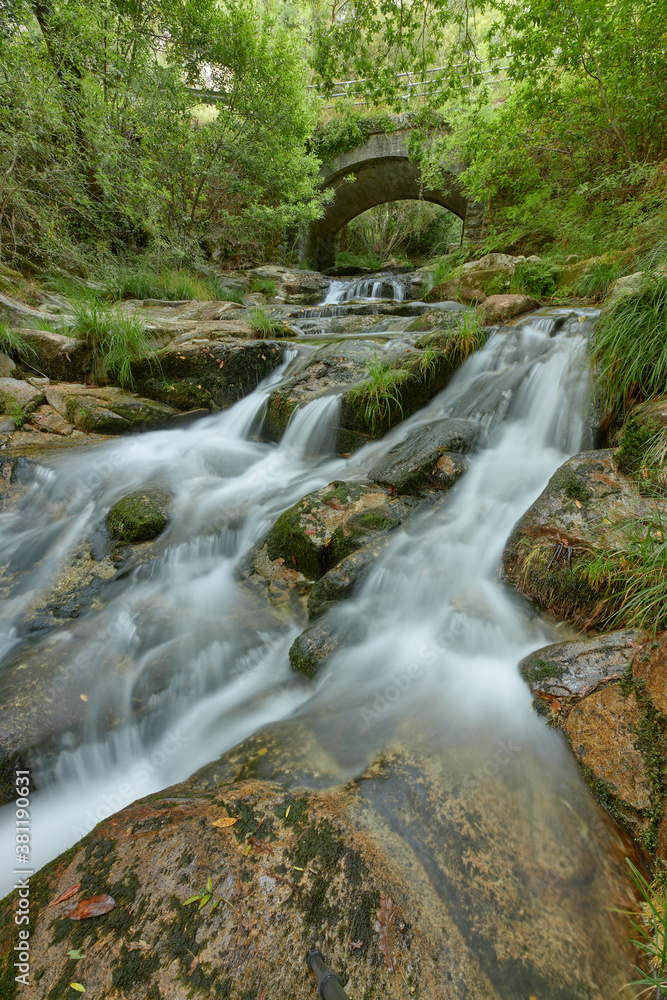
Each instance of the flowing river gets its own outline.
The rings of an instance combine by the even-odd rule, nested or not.
[[[17,511],[1,516],[0,559],[8,578],[1,618],[4,678],[16,678],[19,671],[51,669],[42,695],[54,715],[62,708],[60,745],[36,766],[32,824],[33,861],[35,869],[65,849],[103,818],[137,798],[181,780],[262,726],[281,720],[306,722],[335,755],[344,775],[357,776],[383,747],[412,733],[437,747],[456,747],[460,765],[472,775],[481,773],[500,745],[539,761],[535,788],[556,787],[564,778],[588,797],[560,741],[531,710],[531,697],[516,668],[523,655],[567,634],[539,617],[500,580],[500,557],[510,530],[567,457],[592,445],[586,417],[591,385],[585,350],[595,316],[591,310],[553,310],[490,337],[484,349],[467,359],[446,388],[427,407],[347,459],[333,457],[329,450],[339,411],[337,396],[328,394],[296,412],[280,445],[262,443],[259,436],[267,394],[299,364],[300,342],[285,351],[284,364],[253,393],[226,411],[183,429],[149,433],[58,456],[37,469],[30,491]],[[478,420],[486,433],[467,473],[448,494],[397,531],[354,596],[327,614],[327,627],[345,641],[315,682],[307,683],[290,670],[287,653],[302,625],[261,606],[237,581],[237,566],[289,505],[333,480],[361,480],[391,447],[443,415]],[[152,561],[119,572],[105,605],[52,632],[25,634],[19,625],[39,591],[82,546],[103,549],[105,514],[118,499],[141,487],[157,484],[174,492],[173,517]],[[68,730],[68,704],[86,698],[83,735]],[[12,805],[0,810],[0,836],[6,857],[14,834]],[[327,296],[329,304],[348,300],[349,287],[340,282]]]

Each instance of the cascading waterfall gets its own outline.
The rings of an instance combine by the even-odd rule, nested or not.
[[[522,746],[550,739],[530,712],[530,697],[515,668],[521,656],[551,640],[550,627],[534,618],[497,579],[498,560],[509,531],[565,458],[586,444],[585,408],[589,389],[584,357],[586,328],[577,316],[559,325],[530,321],[494,337],[458,371],[448,387],[422,411],[344,461],[327,454],[340,403],[335,396],[322,397],[295,413],[279,447],[252,440],[270,388],[284,375],[284,367],[232,409],[184,429],[145,434],[82,453],[70,453],[49,472],[40,472],[20,511],[1,517],[0,561],[16,571],[17,581],[5,607],[5,670],[58,663],[47,698],[86,698],[84,732],[76,739],[63,723],[59,753],[37,768],[32,820],[35,867],[47,862],[103,818],[134,799],[182,779],[267,722],[294,717],[314,720],[354,776],[391,735],[428,719],[442,740],[458,739],[465,753],[467,734],[482,728],[521,733]],[[239,562],[290,504],[335,479],[361,479],[390,448],[434,419],[448,414],[476,419],[486,427],[486,444],[452,492],[395,535],[358,593],[328,614],[327,623],[347,644],[328,664],[316,684],[307,687],[289,671],[287,652],[298,631],[240,587],[235,576]],[[149,483],[158,483],[174,493],[174,514],[151,562],[119,573],[107,605],[42,636],[21,636],[21,618],[43,581],[79,546],[100,538],[105,514],[119,498]],[[8,851],[14,820],[11,806],[0,811],[0,840]],[[397,680],[416,657],[421,671],[406,687]]]
[[[323,302],[324,306],[349,302],[353,300],[378,300],[384,298],[389,298],[399,302],[403,301],[405,294],[405,284],[390,275],[385,275],[362,281],[333,281],[329,287]]]

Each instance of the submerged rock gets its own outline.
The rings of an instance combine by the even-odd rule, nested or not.
[[[313,584],[307,602],[308,616],[310,620],[315,619],[352,594],[356,585],[366,577],[390,540],[391,534],[385,533],[374,539],[344,558]]]
[[[109,511],[105,518],[111,536],[121,542],[135,542],[152,540],[162,533],[169,523],[173,493],[152,488],[146,488],[132,493],[118,501]]]
[[[264,730],[181,784],[124,808],[31,878],[31,953],[38,957],[32,995],[45,1000],[76,980],[92,995],[130,995],[138,990],[169,1000],[181,1000],[184,988],[194,995],[259,996],[269,983],[276,996],[313,1000],[315,985],[303,960],[313,945],[321,948],[351,996],[405,997],[406,990],[425,1000],[501,1000],[521,992],[548,1000],[607,1000],[629,977],[623,939],[628,930],[620,913],[632,903],[620,869],[625,847],[566,777],[555,795],[536,795],[540,762],[507,740],[503,766],[492,778],[484,777],[484,756],[499,750],[485,739],[473,758],[432,749],[387,750],[350,784],[342,786],[340,765],[306,725],[295,723]],[[0,931],[6,1000],[18,995],[13,962],[18,895],[13,892],[2,907],[9,916]],[[80,901],[102,894],[113,897],[114,909],[102,916],[78,922],[65,914]],[[48,905],[79,882],[78,892],[64,903]]]
[[[657,511],[663,519],[667,516],[667,500],[642,497],[633,480],[619,472],[615,466],[613,449],[580,453],[558,469],[541,495],[514,527],[503,554],[503,561],[507,578],[518,590],[557,617],[587,628],[610,613],[602,594],[593,588],[586,573],[586,568],[593,556],[613,550],[618,553],[630,548],[627,526],[631,520],[655,520]]]

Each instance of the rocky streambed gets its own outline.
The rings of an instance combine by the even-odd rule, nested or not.
[[[410,276],[379,276],[364,286],[283,272],[276,304],[284,328],[279,339],[255,340],[241,310],[229,303],[135,303],[163,338],[159,367],[137,364],[134,393],[90,384],[79,346],[31,333],[43,372],[10,369],[0,383],[0,399],[21,401],[22,427],[7,429],[0,460],[3,475],[2,552],[3,567],[2,838],[12,847],[15,771],[28,770],[32,781],[32,847],[31,986],[34,997],[58,997],[75,981],[96,997],[315,995],[302,956],[316,944],[324,950],[353,996],[603,998],[631,978],[625,910],[634,905],[623,858],[635,850],[627,836],[595,803],[577,765],[619,824],[657,857],[664,857],[662,647],[638,632],[576,635],[603,624],[603,612],[581,568],[586,555],[621,537],[622,518],[641,516],[646,499],[614,449],[593,451],[601,436],[585,354],[596,313],[585,309],[549,309],[481,330],[464,303],[423,303]],[[16,995],[12,958],[18,896],[5,898],[3,997]],[[106,914],[72,921],[71,906],[101,894],[114,900]]]

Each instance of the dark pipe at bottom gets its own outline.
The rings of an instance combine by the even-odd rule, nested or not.
[[[310,970],[315,976],[317,980],[319,996],[324,1000],[351,1000],[342,987],[340,979],[337,974],[327,967],[324,957],[319,950],[315,949],[307,955],[307,963]]]

